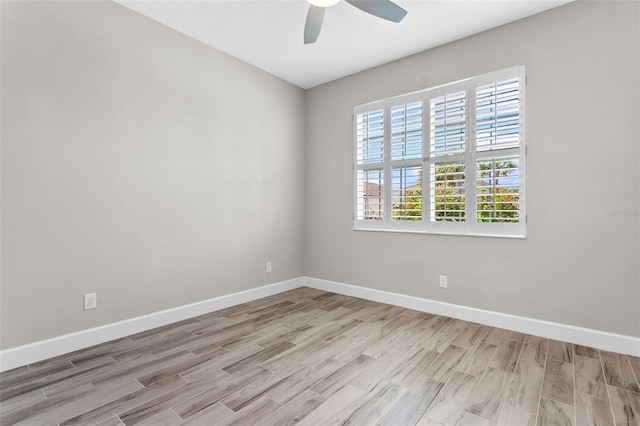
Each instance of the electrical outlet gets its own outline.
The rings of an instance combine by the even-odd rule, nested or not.
[[[448,281],[447,276],[441,275],[440,274],[439,280],[439,284],[441,288],[448,288]]]
[[[269,262],[266,262],[266,272],[268,273],[272,272],[272,264],[269,260]]]
[[[88,310],[95,309],[97,306],[97,294],[95,293],[87,293],[89,294],[84,294],[84,310]]]

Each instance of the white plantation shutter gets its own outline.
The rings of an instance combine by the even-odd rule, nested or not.
[[[525,202],[524,67],[514,67],[415,93],[355,107],[355,207],[354,224],[356,229],[392,230],[463,235],[514,236],[524,237],[525,233]]]
[[[422,165],[407,167],[394,167],[392,170],[392,186],[393,190],[392,197],[392,220],[405,220],[418,221],[422,220],[422,190],[421,183]]]
[[[356,188],[357,194],[357,206],[356,208],[358,220],[382,220],[384,217],[384,195],[383,191],[384,183],[384,172],[379,169],[371,169],[369,170],[359,170],[358,175]]]
[[[384,118],[383,110],[376,110],[357,115],[357,160],[358,164],[362,164],[382,162],[383,158],[383,135],[384,129],[383,116]]]
[[[384,172],[383,168],[384,152],[384,111],[379,108],[356,115],[356,220],[362,221],[367,220],[383,220],[385,216],[384,191]]]
[[[415,159],[422,159],[422,102],[415,102],[410,104],[404,104],[391,107],[391,155],[392,161]]]
[[[485,222],[492,223],[496,222],[519,223],[520,194],[519,157],[496,157],[477,160],[476,177],[477,221],[481,223]]]
[[[423,140],[422,136],[423,118],[422,101],[415,101],[391,105],[390,110],[391,133],[390,137],[391,165],[391,221],[422,221],[422,158]]]
[[[430,105],[430,136],[431,140],[430,151],[432,157],[437,157],[451,155],[462,154],[465,152],[466,140],[466,100],[464,91],[460,91],[456,93],[447,94],[432,99]]]
[[[524,234],[524,226],[519,226],[521,221],[522,193],[521,189],[523,164],[521,148],[522,130],[521,113],[523,80],[522,76],[503,79],[497,78],[489,83],[478,86],[475,90],[475,137],[476,141],[475,160],[475,201],[476,219],[478,229],[490,224],[501,224],[515,227],[517,233],[520,229]]]
[[[511,148],[519,148],[519,127],[520,121],[519,117],[520,101],[519,95],[520,91],[519,79],[516,78],[483,86],[476,89],[476,145],[478,151]]]
[[[464,222],[466,218],[465,152],[467,145],[467,107],[466,92],[462,88],[461,84],[439,96],[432,97],[430,101],[430,142],[429,189],[430,199],[429,209],[431,222]]]
[[[434,162],[430,167],[430,200],[431,222],[438,222],[443,221],[452,222],[464,222],[466,219],[466,195],[465,172],[465,163],[460,161],[452,162]]]

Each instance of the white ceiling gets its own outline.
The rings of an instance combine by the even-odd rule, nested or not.
[[[308,46],[303,44],[303,31],[309,4],[304,0],[115,0],[120,4],[305,89],[422,51],[516,20],[568,3],[572,0],[397,0],[396,3],[408,11],[408,15],[398,25],[367,14],[343,1],[326,10],[323,27],[317,42]]]

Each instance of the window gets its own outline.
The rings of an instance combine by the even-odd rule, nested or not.
[[[440,234],[524,237],[526,220],[525,205],[525,66],[519,66],[410,94],[355,107],[355,205],[354,224],[356,229],[436,233]]]

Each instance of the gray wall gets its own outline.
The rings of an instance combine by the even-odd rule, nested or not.
[[[304,121],[304,91],[111,2],[2,2],[2,81],[2,230],[1,345],[4,349],[55,336],[296,277],[303,275]],[[82,294],[98,292],[98,310],[82,311]],[[265,261],[273,261],[273,273],[265,274]]]
[[[305,272],[309,276],[479,308],[640,337],[639,220],[639,195],[640,3],[579,2],[308,90],[307,95],[307,220],[305,244]],[[528,223],[526,240],[367,232],[352,230],[352,116],[353,106],[520,64],[527,65]],[[607,217],[606,210],[631,210],[631,216]],[[438,274],[449,275],[449,289],[438,288]]]

